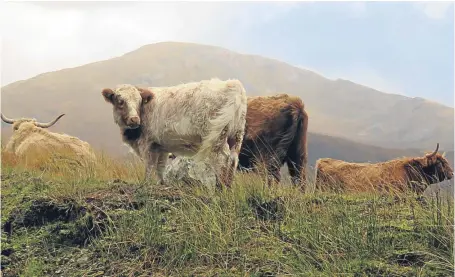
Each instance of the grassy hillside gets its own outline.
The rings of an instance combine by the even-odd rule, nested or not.
[[[165,187],[139,182],[145,172],[135,161],[116,160],[103,156],[91,167],[78,167],[66,162],[50,162],[27,167],[8,153],[2,153],[2,243],[1,264],[3,276],[170,276],[423,276],[452,276],[454,267],[453,202],[418,198],[412,195],[392,196],[349,194],[344,195],[303,193],[291,187],[278,187],[272,190],[264,188],[259,179],[251,175],[237,175],[233,189],[215,192],[199,187],[171,184]]]
[[[113,87],[120,83],[133,83],[139,85],[163,86],[216,77],[224,79],[231,78],[238,78],[244,83],[249,95],[263,95],[282,92],[298,95],[303,99],[310,116],[309,131],[313,133],[324,134],[388,148],[412,148],[424,150],[433,149],[437,141],[443,150],[453,150],[453,109],[421,99],[412,98],[384,93],[343,80],[332,81],[310,71],[291,66],[282,62],[257,56],[239,54],[222,48],[188,43],[167,42],[148,45],[119,57],[78,67],[42,74],[30,79],[13,83],[2,88],[2,110],[8,117],[18,117],[22,116],[35,117],[44,121],[49,120],[61,113],[68,114],[52,129],[75,135],[97,147],[116,153],[122,148],[118,131],[112,120],[111,107],[104,102],[100,93],[103,87]]]

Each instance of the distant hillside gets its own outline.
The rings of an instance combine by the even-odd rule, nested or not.
[[[63,132],[80,137],[98,148],[115,153],[124,153],[126,147],[122,145],[118,129],[113,122],[111,106],[104,102],[100,92],[105,87],[112,87],[121,83],[131,83],[139,85],[162,86],[216,77],[223,79],[238,78],[244,83],[249,95],[264,95],[282,92],[298,95],[303,99],[310,116],[309,131],[313,133],[310,137],[310,158],[338,155],[348,160],[381,160],[401,155],[400,151],[377,148],[353,143],[358,142],[393,149],[412,148],[431,151],[439,141],[442,150],[453,150],[453,127],[454,109],[424,100],[383,93],[345,80],[332,81],[310,71],[301,69],[278,61],[253,55],[243,55],[218,47],[186,43],[167,42],[143,46],[137,50],[116,58],[39,75],[30,79],[13,83],[2,88],[2,112],[9,117],[34,117],[42,121],[49,121],[62,112],[67,115],[51,129],[58,132]],[[8,135],[10,127],[1,129]],[[402,153],[413,153],[413,150],[406,150]],[[335,137],[345,138],[351,141],[341,140]],[[315,134],[326,134],[333,138]],[[350,145],[343,148],[343,142]]]

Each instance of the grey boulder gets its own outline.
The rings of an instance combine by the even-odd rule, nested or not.
[[[214,189],[216,185],[216,176],[213,169],[211,165],[206,162],[201,162],[195,163],[191,158],[180,156],[173,158],[170,158],[167,162],[164,172],[163,177],[165,184],[182,183],[193,185],[202,185],[207,187],[210,189]]]

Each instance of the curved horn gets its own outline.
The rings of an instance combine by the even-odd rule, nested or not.
[[[46,123],[41,123],[37,122],[34,124],[38,127],[44,128],[48,128],[54,125],[59,119],[65,115],[66,114],[62,114],[57,117],[57,118],[50,122]]]
[[[438,151],[439,147],[439,143],[437,143],[437,145],[436,149],[433,153],[428,155],[428,157],[432,157],[432,156],[436,155],[436,154]]]
[[[1,113],[1,118],[4,122],[9,124],[13,124],[16,120],[8,118]]]

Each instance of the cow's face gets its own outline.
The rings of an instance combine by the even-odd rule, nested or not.
[[[447,179],[453,179],[453,170],[444,156],[438,153],[432,155],[428,155],[422,158],[417,158],[413,159],[407,167],[409,171],[409,173],[415,181],[419,181],[422,176],[431,184],[441,182]]]
[[[427,159],[427,165],[425,169],[426,173],[428,172],[428,174],[433,176],[436,177],[438,182],[444,181],[445,179],[449,179],[453,178],[453,170],[450,165],[447,159],[442,155],[438,153],[432,157],[425,158]]]
[[[139,127],[141,123],[141,117],[140,113],[142,105],[147,103],[152,100],[153,94],[150,90],[141,88],[131,85],[120,85],[114,90],[106,88],[101,92],[105,100],[113,105],[113,114],[115,123],[122,129],[135,129]]]

